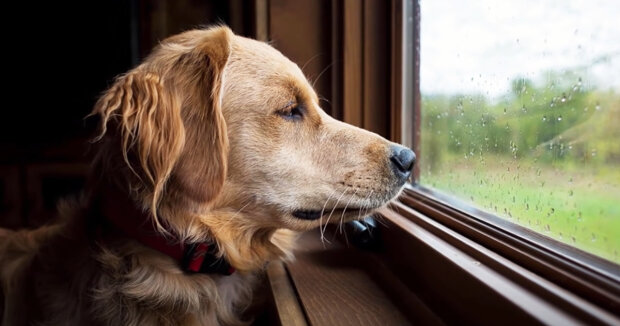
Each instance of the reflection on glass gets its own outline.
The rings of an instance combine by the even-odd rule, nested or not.
[[[620,262],[620,79],[620,28],[616,16],[620,9],[620,2],[614,0],[598,1],[460,1],[454,0],[440,1],[422,0],[421,5],[421,75],[422,109],[420,160],[420,183],[456,196],[488,211],[561,241],[616,262]]]

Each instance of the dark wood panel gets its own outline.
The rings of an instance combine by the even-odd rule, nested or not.
[[[390,130],[391,132],[390,139],[395,142],[401,143],[403,138],[403,125],[402,121],[403,117],[402,96],[403,96],[402,81],[403,72],[402,61],[402,31],[402,0],[391,0],[391,15],[390,19],[391,27],[391,65],[390,69],[391,73],[390,90]]]
[[[342,34],[343,28],[343,21],[342,17],[343,13],[343,0],[333,0],[331,8],[331,52],[332,59],[331,76],[331,115],[338,120],[343,120],[343,83],[343,38]]]
[[[270,24],[269,11],[269,4],[268,0],[255,0],[255,28],[256,32],[255,39],[266,42],[270,40],[269,26]]]
[[[363,2],[358,0],[344,0],[344,5],[343,12],[344,16],[343,37],[343,107],[343,121],[361,127],[363,126],[363,98],[361,93],[363,88],[363,78],[364,74],[363,67]]]
[[[368,130],[389,138],[390,120],[390,94],[389,90],[390,86],[390,75],[389,77],[391,55],[390,54],[390,27],[388,22],[389,16],[390,3],[386,1],[364,0],[363,47],[364,54],[363,59],[363,69],[364,73],[363,80],[363,127]]]
[[[314,1],[303,1],[269,0],[269,22],[270,44],[279,50],[292,61],[298,64],[321,98],[320,105],[327,113],[331,114],[332,110],[330,100],[332,91],[330,75],[333,61],[331,48],[332,44],[331,15],[332,6],[331,2],[326,0]]]

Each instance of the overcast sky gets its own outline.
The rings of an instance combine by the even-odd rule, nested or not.
[[[542,78],[541,72],[549,70],[560,70],[587,65],[587,74],[591,79],[584,78],[584,83],[620,92],[620,0],[563,0],[559,1],[537,0],[421,0],[421,90],[423,94],[436,93],[479,92],[496,98],[509,90],[509,80],[522,76],[538,81]],[[605,55],[610,59],[592,63]]]

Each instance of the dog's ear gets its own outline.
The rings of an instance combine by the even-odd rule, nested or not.
[[[187,133],[185,147],[183,154],[173,177],[176,188],[183,193],[184,197],[203,204],[212,201],[220,191],[227,175],[228,145],[227,128],[222,111],[221,103],[223,74],[231,52],[232,31],[226,27],[216,27],[206,31],[194,49],[179,58],[179,79],[184,79],[186,96],[182,114]]]
[[[98,140],[105,136],[111,121],[117,129],[112,131],[120,144],[122,155],[128,167],[141,181],[142,185],[151,191],[150,207],[156,217],[157,207],[165,186],[182,152],[185,139],[185,130],[180,112],[180,101],[170,90],[158,74],[148,71],[147,66],[141,65],[128,73],[118,78],[96,104],[92,114],[100,116],[101,130],[99,136],[94,140]]]
[[[152,196],[148,200],[154,217],[164,190],[180,193],[182,198],[187,198],[202,204],[212,201],[222,188],[227,172],[228,141],[225,123],[221,108],[222,75],[231,51],[232,32],[227,27],[217,27],[208,30],[188,32],[192,34],[186,39],[174,37],[164,42],[144,63],[128,73],[118,78],[111,88],[99,99],[92,114],[101,116],[101,132],[95,141],[104,137],[112,120],[118,128],[112,138],[119,141],[124,160],[131,170],[151,192]],[[191,42],[192,46],[180,45],[176,42]]]

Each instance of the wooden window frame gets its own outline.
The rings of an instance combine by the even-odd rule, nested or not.
[[[378,212],[379,250],[361,255],[361,265],[394,273],[374,279],[390,289],[394,305],[412,321],[428,324],[620,324],[620,286],[618,266],[466,205],[453,198],[416,184],[420,172],[416,166],[412,183],[408,185],[399,198]],[[326,62],[331,64],[327,79],[320,80],[316,91],[330,99],[323,104],[326,111],[341,120],[364,128],[411,147],[419,154],[420,109],[419,2],[414,0],[336,0],[329,2],[286,2],[282,0],[253,0],[257,7],[255,23],[258,39],[268,40],[312,75],[320,75]],[[289,263],[271,265],[268,275],[277,317],[281,324],[310,324],[317,319],[304,303],[308,297],[295,286],[307,281],[298,271],[300,267]],[[300,30],[321,34],[323,38],[299,43],[299,32],[289,28],[292,20]],[[317,60],[329,59],[308,69],[304,56],[318,50],[323,54]],[[333,269],[327,264],[319,272],[328,277]],[[293,16],[290,12],[305,12],[304,19]],[[353,304],[333,302],[334,310],[341,304]],[[323,300],[339,299],[321,295]],[[370,285],[356,283],[362,289]]]
[[[457,199],[417,184],[420,172],[416,168],[412,183],[407,185],[400,197],[379,213],[387,223],[381,228],[385,249],[385,258],[411,287],[436,311],[442,313],[444,321],[451,322],[493,323],[502,321],[552,323],[620,324],[620,266],[480,210]],[[419,48],[420,7],[416,0],[393,1],[397,19],[393,22],[393,56],[392,76],[394,81],[392,92],[392,139],[410,146],[419,154],[421,100],[419,79],[420,63]],[[429,287],[413,277],[432,283],[439,282],[469,289],[477,295],[490,295],[490,299],[480,299],[467,303],[468,295],[457,289],[444,286]],[[422,254],[422,265],[451,266],[452,275],[441,275],[441,268],[420,265],[412,248],[418,248]]]

